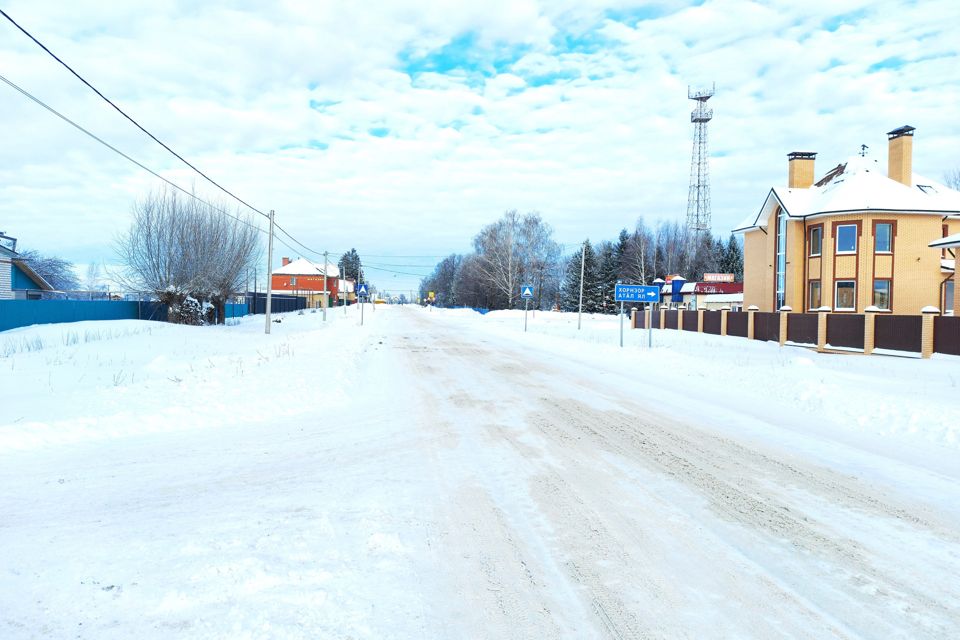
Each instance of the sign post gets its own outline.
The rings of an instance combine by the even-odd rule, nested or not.
[[[357,288],[357,296],[360,307],[361,315],[361,327],[364,323],[364,299],[367,295],[368,290],[366,283],[358,283]]]
[[[646,302],[651,305],[660,301],[660,288],[657,286],[635,285],[619,284],[615,284],[615,301],[621,301],[620,336],[620,346],[623,347],[623,303],[626,301],[637,302]],[[648,323],[648,338],[649,342],[648,346],[652,346],[652,313],[651,319]]]
[[[527,316],[529,301],[531,299],[534,297],[534,289],[533,285],[526,284],[521,286],[521,297],[525,302],[524,327],[524,332],[527,332]]]

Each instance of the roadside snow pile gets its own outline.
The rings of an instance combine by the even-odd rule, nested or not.
[[[336,375],[325,376],[325,361],[311,362],[311,375],[285,375],[299,347],[319,350],[345,360],[334,368],[341,374],[359,345],[355,317],[331,312],[325,324],[321,314],[274,314],[284,322],[272,325],[272,336],[264,336],[264,316],[249,316],[233,326],[184,326],[138,320],[92,321],[27,327],[0,333],[0,388],[6,389],[0,417],[0,451],[153,432],[212,428],[254,422],[316,410],[314,406],[296,399],[309,398],[322,387],[324,398],[334,402],[347,396]],[[258,402],[256,398],[287,398],[290,402]]]
[[[759,416],[774,424],[836,435],[862,433],[888,440],[888,446],[921,442],[960,451],[960,424],[956,419],[956,399],[960,390],[960,358],[941,355],[930,360],[849,354],[822,354],[800,347],[780,347],[775,343],[673,330],[652,330],[653,349],[647,348],[648,330],[630,330],[628,317],[624,321],[624,350],[619,349],[619,316],[583,314],[581,330],[577,330],[577,313],[545,312],[528,313],[528,334],[523,334],[523,310],[508,310],[473,316],[470,328],[519,342],[518,348],[535,347],[590,362],[605,361],[610,370],[629,374],[637,394],[646,395],[663,411],[688,416],[697,404],[706,418],[719,406]]]

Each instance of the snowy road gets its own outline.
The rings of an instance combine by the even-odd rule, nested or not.
[[[881,468],[893,484],[833,467],[828,460],[845,445],[793,433],[718,409],[715,421],[695,402],[684,419],[650,402],[650,381],[639,383],[629,368],[559,351],[415,309],[381,309],[360,328],[351,323],[293,333],[267,356],[262,346],[220,353],[232,363],[192,378],[179,401],[199,406],[218,397],[221,411],[236,412],[238,424],[83,440],[66,445],[0,450],[0,638],[15,638],[956,638],[960,628],[960,513],[942,507],[960,498],[956,474],[940,474],[862,450],[849,453],[863,469]],[[128,388],[129,403],[168,393],[173,383],[147,379]],[[320,371],[315,363],[357,331],[364,337],[343,350],[343,363]],[[241,420],[249,404],[285,407],[286,418]],[[328,403],[322,389],[334,379],[345,389]],[[103,422],[127,410],[108,406]],[[153,358],[140,371],[159,366]]]

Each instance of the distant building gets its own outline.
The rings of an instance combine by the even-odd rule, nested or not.
[[[889,313],[916,315],[925,305],[952,310],[954,302],[947,285],[954,280],[954,265],[946,247],[937,253],[928,247],[931,240],[960,232],[960,193],[912,172],[913,127],[906,126],[888,132],[888,169],[886,176],[875,159],[858,155],[835,167],[815,182],[814,172],[815,152],[788,153],[788,186],[771,188],[759,210],[733,231],[744,235],[744,305],[755,305],[762,311],[775,311],[786,305],[799,312],[825,308],[838,313],[861,313],[871,305]]]
[[[27,261],[19,259],[16,250],[16,239],[8,236],[0,231],[0,299],[41,299],[43,291],[53,291],[53,287],[39,274],[34,271]]]
[[[319,308],[325,306],[330,306],[330,301],[338,299],[339,283],[339,269],[336,264],[330,263],[326,264],[326,272],[324,276],[324,265],[314,263],[308,260],[301,258],[292,261],[284,256],[281,268],[274,270],[272,276],[271,289],[273,293],[278,294],[295,295],[307,298],[307,308]]]

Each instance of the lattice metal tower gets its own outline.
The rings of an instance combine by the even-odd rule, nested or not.
[[[709,232],[711,225],[708,133],[707,124],[713,117],[713,110],[707,107],[707,102],[715,93],[715,82],[710,88],[694,89],[688,88],[688,99],[698,102],[691,114],[691,121],[694,125],[694,131],[687,213],[687,227],[697,235],[703,232]]]

